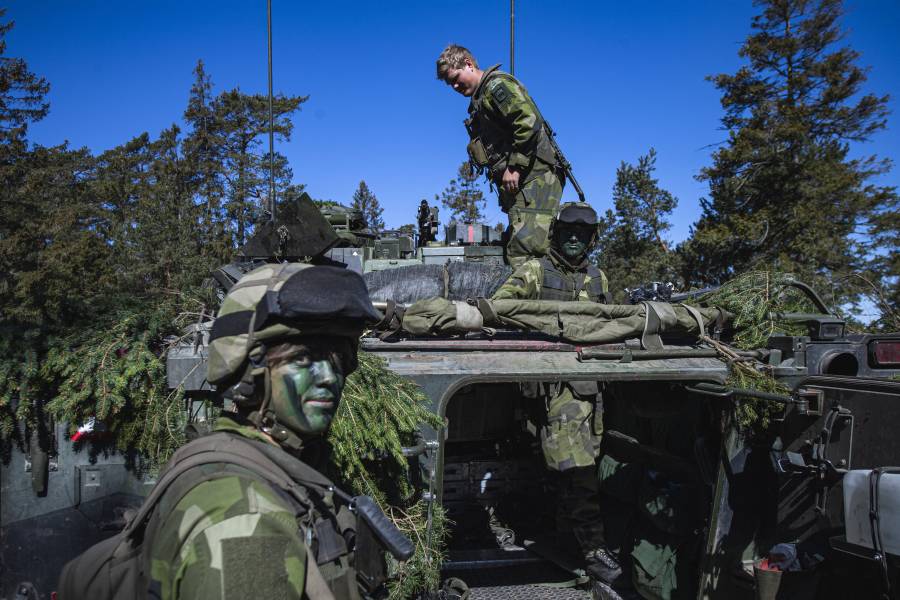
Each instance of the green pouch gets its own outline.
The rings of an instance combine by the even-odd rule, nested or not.
[[[592,404],[575,399],[570,390],[564,386],[556,397],[551,400],[547,413],[547,425],[541,430],[541,441],[546,465],[552,470],[563,471],[577,467],[591,466],[595,464],[596,451],[592,439],[591,426]]]
[[[467,151],[471,161],[476,167],[481,168],[488,167],[490,163],[489,162],[487,151],[479,136],[475,138],[472,139],[467,146]]]
[[[630,554],[633,560],[632,577],[633,585],[643,598],[651,600],[670,600],[674,598],[678,587],[676,570],[677,562],[677,552],[676,548],[666,543],[654,543],[647,539],[637,539]]]

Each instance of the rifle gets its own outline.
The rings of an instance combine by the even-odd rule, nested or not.
[[[544,123],[550,144],[565,175],[571,182],[581,202],[586,203],[585,195],[583,191],[575,178],[571,165],[559,147],[555,139],[556,134],[545,119]]]

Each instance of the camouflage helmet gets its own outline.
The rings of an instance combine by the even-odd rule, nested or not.
[[[216,385],[231,382],[245,373],[250,353],[258,344],[294,336],[323,335],[352,339],[354,345],[367,325],[382,318],[372,305],[363,279],[356,273],[343,268],[296,263],[267,264],[246,274],[228,291],[210,333],[207,380]]]
[[[593,228],[594,234],[590,246],[592,246],[596,240],[597,234],[597,230],[599,223],[596,211],[587,202],[568,202],[561,205],[550,226],[549,237],[551,241],[555,239],[555,233],[559,224],[583,226],[586,228]]]
[[[596,212],[587,202],[568,202],[561,205],[559,210],[554,220],[562,223],[580,224],[597,227],[598,223],[598,217]]]

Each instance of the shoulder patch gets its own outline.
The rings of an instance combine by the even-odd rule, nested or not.
[[[495,85],[494,85],[490,91],[492,97],[497,104],[500,105],[504,104],[509,98],[510,94],[504,85],[500,85],[499,82]]]

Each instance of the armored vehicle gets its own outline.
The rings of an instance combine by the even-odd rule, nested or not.
[[[604,441],[598,468],[607,542],[626,570],[622,584],[600,590],[605,597],[680,598],[870,598],[897,597],[900,547],[896,472],[884,467],[900,462],[900,334],[855,335],[811,292],[812,313],[795,316],[809,327],[804,335],[774,333],[764,347],[724,359],[714,346],[698,343],[698,336],[657,328],[660,344],[650,348],[640,335],[605,343],[589,343],[520,328],[488,327],[439,335],[415,335],[400,327],[364,337],[361,348],[383,358],[390,369],[418,383],[445,424],[440,430],[423,430],[420,444],[405,450],[421,474],[421,497],[444,508],[453,523],[442,574],[467,582],[472,598],[582,598],[587,580],[571,540],[555,531],[553,518],[557,497],[541,458],[529,387],[560,382],[596,382],[602,394]],[[502,263],[502,247],[476,223],[452,227],[443,244],[436,244],[435,212],[423,206],[417,237],[364,235],[359,220],[346,211],[322,211],[330,227],[320,236],[307,235],[315,214],[298,230],[290,223],[268,227],[269,242],[249,243],[242,260],[219,270],[214,277],[225,290],[248,269],[264,260],[338,261],[365,274],[373,296],[387,311],[429,295],[465,302],[467,297],[487,296],[510,272]],[[118,456],[88,457],[67,442],[60,424],[45,497],[36,500],[26,473],[34,467],[33,456],[17,454],[3,468],[3,597],[14,598],[14,582],[29,580],[48,590],[65,560],[117,528],[124,507],[153,483],[135,476]],[[168,358],[169,382],[186,390],[188,411],[213,392],[205,377],[205,337],[211,322],[200,320]],[[761,362],[787,390],[776,394],[741,388],[731,383],[736,361]],[[776,406],[769,428],[751,435],[737,423],[735,406],[748,400]],[[399,288],[386,283],[403,281],[408,298],[388,297]],[[728,327],[713,327],[709,339],[727,339]]]

